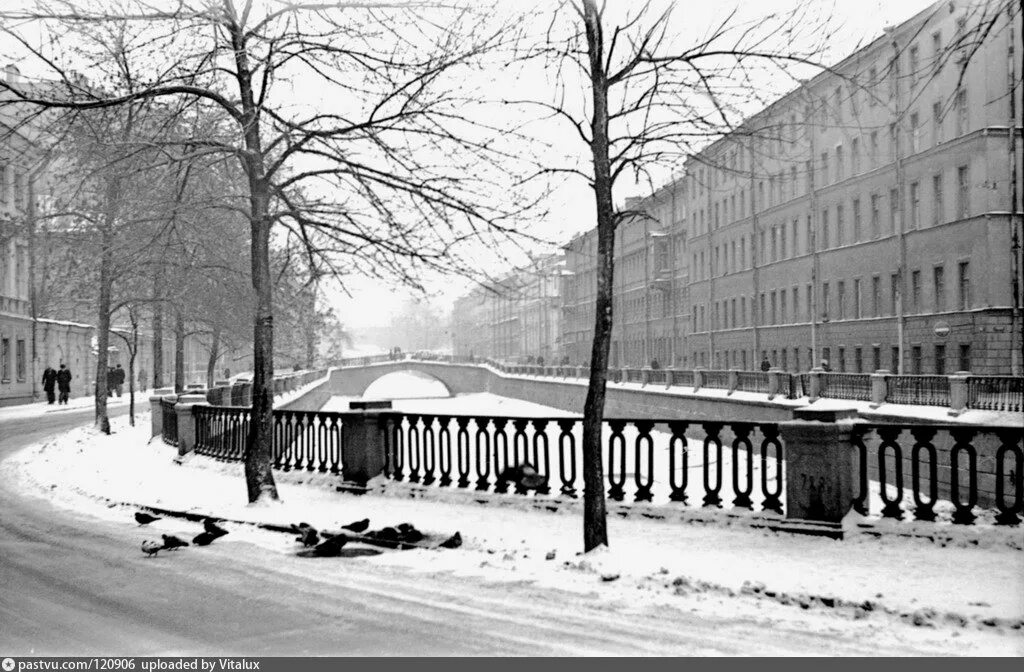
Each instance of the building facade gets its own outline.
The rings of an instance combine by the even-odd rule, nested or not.
[[[910,374],[945,374],[964,369],[979,374],[1020,374],[1020,262],[1022,147],[1022,69],[1011,54],[1022,54],[1021,29],[1000,16],[983,41],[976,30],[986,3],[946,1],[930,7],[749,119],[743,128],[721,138],[687,161],[683,176],[649,196],[625,203],[632,216],[616,232],[614,322],[610,360],[611,366],[662,366],[754,369],[763,358],[783,370],[802,371],[826,362],[831,371],[869,372],[881,369]],[[565,245],[567,279],[563,286],[563,342],[572,362],[589,362],[596,290],[596,231],[589,231]]]
[[[563,357],[561,319],[562,315],[560,287],[564,265],[563,255],[548,255],[536,259],[528,266],[509,273],[489,284],[477,287],[454,302],[451,325],[453,354],[460,356],[500,359],[505,361],[557,363]]]

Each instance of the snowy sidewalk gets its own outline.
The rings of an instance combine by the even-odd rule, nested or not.
[[[465,542],[459,551],[411,551],[386,553],[371,561],[416,567],[428,562],[432,571],[463,571],[498,580],[529,581],[554,588],[585,580],[591,590],[617,578],[650,587],[635,594],[637,601],[673,593],[746,594],[796,609],[842,609],[861,619],[878,610],[919,625],[964,626],[1002,630],[1024,650],[1024,552],[1005,545],[1005,535],[977,536],[968,545],[944,547],[920,540],[862,535],[840,541],[732,527],[609,517],[610,551],[581,556],[581,520],[577,514],[539,512],[520,507],[481,505],[468,495],[462,503],[416,498],[405,487],[388,487],[389,494],[355,496],[336,492],[337,476],[284,471],[276,474],[282,501],[278,504],[247,506],[241,465],[221,463],[195,454],[176,464],[176,451],[155,438],[147,443],[150,420],[145,412],[131,429],[124,417],[113,420],[115,435],[103,436],[91,428],[80,428],[41,445],[30,447],[0,464],[0,480],[79,512],[114,521],[130,521],[133,509],[118,504],[194,512],[231,520],[289,525],[303,520],[328,531],[364,517],[376,528],[408,521],[427,533],[450,534],[459,530]]]
[[[0,421],[36,417],[41,417],[54,413],[63,413],[94,407],[95,400],[93,396],[82,396],[71,398],[67,404],[63,405],[55,403],[51,405],[47,403],[44,394],[42,400],[27,404],[0,407]],[[121,406],[127,407],[129,403],[129,394],[126,390],[120,397],[108,397],[107,404],[110,409]],[[135,400],[137,409],[142,408],[144,403],[148,406],[148,391],[135,390]]]

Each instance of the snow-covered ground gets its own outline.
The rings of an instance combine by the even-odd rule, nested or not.
[[[375,528],[407,521],[424,531],[446,536],[458,530],[465,542],[459,551],[413,550],[347,560],[432,576],[462,576],[519,586],[565,591],[569,610],[574,595],[606,594],[615,613],[645,605],[669,604],[728,618],[805,619],[808,630],[867,628],[867,633],[905,626],[907,638],[956,638],[955,652],[980,654],[1024,655],[1024,552],[1007,543],[1004,529],[988,536],[983,529],[945,544],[888,536],[854,535],[842,541],[780,533],[729,523],[727,515],[664,520],[646,519],[642,506],[621,518],[613,507],[608,523],[611,548],[581,556],[581,521],[576,509],[568,506],[557,513],[534,510],[532,498],[492,495],[433,488],[427,497],[421,487],[390,483],[374,494],[358,496],[336,492],[337,477],[303,472],[277,472],[281,503],[247,506],[241,466],[192,455],[177,464],[176,450],[148,437],[148,418],[142,417],[135,429],[116,418],[111,437],[85,427],[24,450],[0,464],[2,482],[86,515],[130,524],[135,505],[213,515],[233,521],[287,524],[303,521],[328,530],[367,516]],[[291,554],[296,550],[290,539],[234,523],[231,540],[243,540]],[[196,527],[166,518],[145,535]],[[531,403],[506,400],[500,407],[511,414],[537,410]],[[695,511],[694,507],[658,506],[659,511]]]
[[[0,421],[37,417],[45,417],[49,414],[58,414],[93,407],[95,401],[93,396],[82,396],[71,398],[67,404],[63,405],[55,403],[51,405],[46,402],[44,394],[43,400],[28,404],[0,407]],[[127,407],[129,403],[129,393],[125,390],[121,397],[108,397],[107,401],[108,407],[113,408],[121,406]],[[148,405],[148,391],[135,390],[136,407],[141,409],[143,404]]]

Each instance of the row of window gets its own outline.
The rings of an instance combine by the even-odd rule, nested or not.
[[[772,366],[791,372],[801,372],[818,365],[822,362],[812,362],[812,348],[795,346],[791,348],[762,350],[760,358],[754,358],[754,351],[740,350],[727,350],[717,351],[712,363],[707,351],[696,350],[692,352],[694,366],[710,367],[718,369],[738,368],[744,370],[750,370],[763,359],[767,359]],[[895,374],[899,368],[899,348],[891,345],[889,360],[883,361],[883,347],[879,344],[874,344],[869,347],[859,346],[822,347],[820,355],[831,371],[846,373],[870,373],[886,369]],[[913,375],[931,374],[938,375],[947,375],[955,363],[955,371],[971,371],[971,345],[967,343],[956,344],[955,350],[949,351],[946,344],[937,343],[930,347],[931,352],[927,354],[922,344],[913,345],[909,347],[906,373]]]
[[[4,161],[0,161],[0,205],[7,205],[13,201],[13,205],[21,209],[25,209],[27,203],[28,193],[26,177],[25,173]]]
[[[761,292],[759,297],[731,297],[712,303],[708,312],[704,306],[695,307],[692,314],[692,332],[707,331],[708,324],[714,330],[793,323],[812,320],[812,285],[806,284],[802,296],[800,286]],[[883,278],[879,275],[871,276],[868,286],[864,287],[861,278],[855,278],[850,285],[844,280],[822,281],[820,289],[821,317],[823,321],[889,316],[897,314],[900,281],[899,274],[890,274],[888,304],[883,303]],[[939,264],[931,267],[930,278],[920,269],[911,269],[907,291],[909,295],[904,303],[904,313],[941,312],[948,310],[945,265]],[[970,262],[962,261],[957,264],[957,291],[955,309],[963,311],[971,309]],[[863,295],[865,290],[869,292],[866,304]],[[930,299],[926,304],[926,292]],[[706,319],[710,312],[710,322]]]
[[[0,341],[0,383],[9,384],[11,381],[11,340],[3,337]],[[18,382],[24,382],[26,375],[26,341],[23,339],[16,339],[15,364],[14,372]]]

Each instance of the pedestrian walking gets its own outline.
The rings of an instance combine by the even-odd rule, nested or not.
[[[68,402],[70,391],[70,382],[73,377],[71,372],[66,365],[62,363],[59,370],[56,375],[56,380],[59,393],[58,403],[66,405]]]
[[[146,373],[145,369],[140,369],[138,373],[138,389],[143,391],[149,388],[146,381]]]
[[[114,371],[114,388],[118,397],[122,397],[123,386],[125,379],[125,372],[120,363],[118,363]]]
[[[42,384],[47,397],[47,403],[50,405],[54,404],[55,400],[55,386],[57,379],[57,371],[50,366],[47,366],[42,377]]]
[[[106,375],[107,397],[113,397],[113,394],[115,385],[114,381],[116,376],[114,370],[108,366]]]
[[[765,373],[771,369],[771,363],[767,356],[768,355],[764,355],[760,364],[760,370]]]

